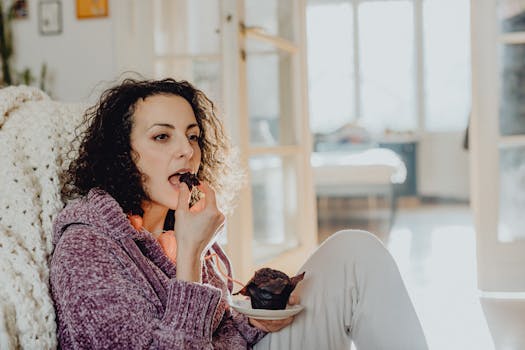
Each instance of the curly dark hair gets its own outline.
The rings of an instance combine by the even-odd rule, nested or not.
[[[153,80],[144,80],[126,79],[120,84],[103,92],[98,103],[86,111],[83,122],[80,127],[81,132],[77,132],[75,144],[79,145],[75,158],[71,160],[68,169],[61,174],[61,178],[63,186],[61,192],[64,201],[85,195],[93,188],[99,188],[110,194],[121,206],[125,213],[143,215],[142,201],[150,199],[142,184],[143,175],[136,166],[134,160],[136,156],[131,148],[130,139],[135,107],[137,102],[150,96],[161,94],[176,95],[184,98],[191,105],[201,132],[198,143],[202,153],[201,163],[197,173],[198,178],[207,182],[218,192],[237,190],[227,180],[236,166],[234,155],[231,151],[229,140],[226,136],[221,120],[215,114],[214,105],[205,94],[186,81],[177,81],[173,79]]]

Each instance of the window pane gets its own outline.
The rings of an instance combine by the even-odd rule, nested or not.
[[[426,116],[425,125],[427,131],[458,131],[466,128],[470,111],[471,88],[470,83],[470,17],[469,0],[425,0],[423,9],[424,37],[424,54],[426,105]]]
[[[310,125],[313,133],[324,133],[332,131],[355,119],[354,107],[355,103],[353,44],[353,12],[350,3],[341,3],[337,4],[324,4],[308,5],[307,10],[307,40]]]
[[[415,112],[415,102],[413,10],[412,1],[376,1],[359,4],[359,37],[362,92],[362,101],[361,122],[371,130],[380,132],[385,129],[398,130],[415,130],[417,123]]]
[[[246,26],[253,27],[258,27],[268,34],[281,37],[294,42],[293,27],[294,23],[291,21],[292,15],[294,1],[264,0],[245,0],[245,14]]]
[[[158,59],[155,65],[155,72],[156,78],[162,78],[171,77],[178,80],[187,80],[191,82],[199,89],[203,91],[219,108],[222,106],[222,92],[221,69],[221,62],[192,59],[172,59],[166,60]]]
[[[155,55],[191,55],[216,54],[220,53],[221,42],[220,31],[220,19],[221,13],[219,0],[154,0]]]
[[[525,44],[517,44],[515,45],[503,45],[500,52],[501,56],[501,91],[500,114],[499,123],[501,135],[510,135],[525,134],[525,92],[523,88],[525,85]]]
[[[499,15],[501,22],[501,27],[503,32],[514,32],[525,31],[525,0],[499,0],[498,9]]]
[[[525,215],[522,214],[525,212],[525,147],[517,147],[515,148],[502,149],[500,152],[500,206],[499,215],[500,221],[499,226],[498,237],[500,241],[507,242],[513,241],[519,239],[525,239]]]
[[[269,49],[265,53],[247,54],[248,101],[250,122],[250,141],[252,145],[257,146],[288,145],[296,143],[296,131],[300,129],[295,126],[293,111],[291,58],[289,54],[275,52]]]
[[[254,242],[253,246],[255,262],[260,263],[298,245],[297,235],[298,216],[296,178],[298,165],[294,157],[264,156],[257,156],[250,159],[250,166],[252,189],[253,221]]]

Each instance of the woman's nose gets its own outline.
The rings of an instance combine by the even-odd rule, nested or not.
[[[192,157],[194,152],[193,148],[190,143],[186,138],[184,138],[178,143],[177,148],[177,156],[181,158],[185,157],[189,159],[190,158]]]

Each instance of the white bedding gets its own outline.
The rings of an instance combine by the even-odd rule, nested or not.
[[[400,156],[391,150],[382,148],[375,148],[355,153],[343,152],[314,152],[311,157],[311,161],[315,186],[317,194],[333,194],[348,195],[355,192],[370,193],[381,191],[386,187],[390,187],[394,184],[399,184],[405,181],[407,172],[406,167]]]

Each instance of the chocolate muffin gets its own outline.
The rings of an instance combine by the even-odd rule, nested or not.
[[[200,199],[200,195],[198,190],[192,188],[201,184],[196,175],[188,172],[180,175],[179,180],[180,183],[186,183],[191,193],[189,207],[191,207]],[[164,231],[173,230],[175,222],[174,210],[170,209],[167,214],[164,221],[163,227]]]
[[[241,294],[250,297],[252,309],[267,309],[274,310],[285,309],[291,293],[299,282],[304,278],[305,272],[291,278],[284,273],[280,271],[268,268],[264,268],[257,270],[252,278],[245,286],[245,287],[235,294]]]
[[[194,186],[196,186],[200,185],[200,183],[196,175],[188,172],[183,174],[179,176],[179,182],[183,183],[182,182],[186,183],[190,191],[191,191]]]

